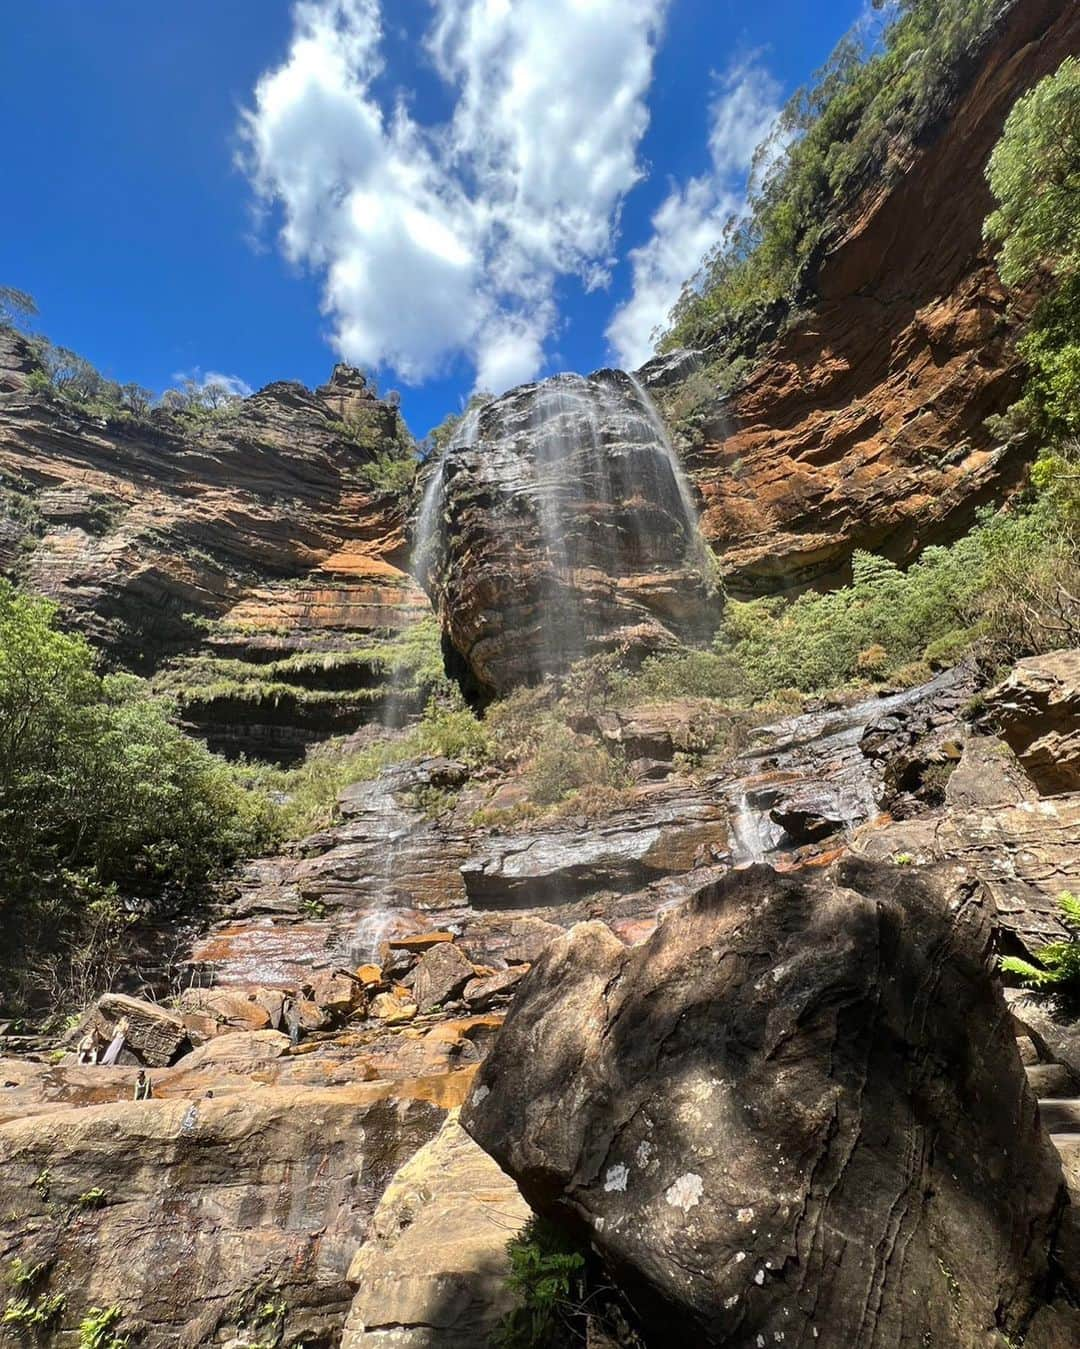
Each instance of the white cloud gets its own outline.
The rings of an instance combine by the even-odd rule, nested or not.
[[[711,162],[709,171],[673,188],[651,219],[652,235],[642,246],[631,250],[632,296],[616,309],[606,333],[618,361],[627,368],[636,368],[653,354],[653,333],[663,327],[684,283],[695,273],[707,252],[719,241],[729,217],[743,211],[748,177],[756,148],[773,132],[779,110],[780,86],[756,60],[739,62],[724,78],[711,108],[708,140]],[[777,140],[771,151],[777,154],[783,145]]]
[[[642,175],[636,155],[649,118],[645,100],[666,0],[436,0],[426,50],[454,98],[452,116],[440,126],[421,126],[402,104],[386,108],[373,84],[381,70],[381,18],[378,0],[301,0],[293,8],[294,34],[285,63],[261,77],[244,124],[247,168],[263,203],[281,208],[281,246],[292,261],[322,270],[325,276],[324,304],[340,354],[354,363],[392,366],[408,382],[418,382],[463,351],[477,368],[477,385],[497,390],[537,374],[558,317],[553,290],[560,276],[575,275],[591,288],[605,283],[612,261],[622,199]]]
[[[229,395],[236,397],[249,397],[253,392],[252,388],[241,376],[212,371],[203,372],[201,367],[196,366],[192,370],[174,372],[172,377],[177,385],[194,384],[200,391],[212,386],[222,389]]]

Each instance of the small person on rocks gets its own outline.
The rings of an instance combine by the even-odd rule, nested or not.
[[[153,1094],[153,1089],[151,1080],[143,1069],[140,1069],[135,1079],[133,1100],[137,1101],[152,1099]]]
[[[301,1024],[299,1010],[293,997],[289,994],[283,1003],[282,1018],[289,1035],[291,1045],[297,1046],[301,1040],[303,1028]]]

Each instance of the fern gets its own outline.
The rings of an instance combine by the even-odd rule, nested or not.
[[[1066,890],[1058,896],[1057,904],[1062,921],[1074,933],[1070,937],[1053,942],[1034,952],[1039,965],[1014,957],[1002,957],[999,962],[1001,971],[1019,979],[1024,986],[1031,990],[1051,997],[1065,1008],[1073,1009],[1080,1005],[1080,896]]]
[[[508,1246],[511,1269],[506,1281],[508,1287],[519,1299],[519,1304],[504,1317],[492,1341],[494,1349],[548,1349],[563,1342],[568,1321],[580,1308],[584,1295],[584,1258],[555,1225],[535,1216]]]

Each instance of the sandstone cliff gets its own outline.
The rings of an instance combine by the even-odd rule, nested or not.
[[[275,382],[202,425],[155,413],[146,419],[95,418],[31,385],[34,358],[30,344],[10,330],[0,333],[0,567],[59,602],[65,621],[80,627],[113,663],[150,675],[172,663],[164,685],[180,699],[185,719],[218,746],[286,756],[327,733],[348,730],[378,714],[384,683],[378,659],[380,643],[415,620],[428,606],[406,574],[403,502],[372,489],[364,469],[403,433],[398,411],[370,394],[360,373],[339,365],[329,383],[313,392],[294,382]]]
[[[709,371],[720,352],[705,353],[704,360],[662,358],[642,371],[681,429],[680,443],[703,506],[702,524],[732,595],[745,596],[842,578],[854,548],[875,550],[905,562],[929,544],[954,539],[968,527],[979,504],[1000,500],[1021,478],[1026,460],[1024,446],[1000,441],[984,424],[1018,397],[1022,375],[1012,346],[1016,322],[981,235],[992,204],[982,172],[1014,100],[1080,46],[1080,10],[1057,0],[1023,0],[1004,6],[993,41],[948,115],[911,155],[896,183],[873,182],[839,225],[814,281],[818,300],[757,358],[751,374],[728,399],[717,400]]]

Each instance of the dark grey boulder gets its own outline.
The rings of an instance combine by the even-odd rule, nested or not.
[[[626,948],[601,924],[584,923],[551,944],[525,980],[462,1117],[466,1128],[518,1183],[531,1204],[594,1245],[612,1278],[635,1308],[651,1344],[916,1349],[999,1345],[1020,1334],[1053,1290],[1051,1255],[1065,1201],[1060,1163],[1043,1129],[1019,1057],[1011,1017],[991,972],[992,905],[979,884],[946,867],[923,873],[850,858],[828,870],[780,874],[758,865],[707,885],[640,947]]]

